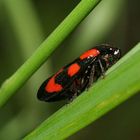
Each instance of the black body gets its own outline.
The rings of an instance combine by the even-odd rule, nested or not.
[[[95,82],[97,81],[97,80],[100,76],[104,76],[105,71],[115,63],[118,61],[121,56],[120,50],[118,48],[114,48],[109,45],[105,44],[102,45],[94,47],[98,50],[99,50],[100,54],[95,57],[88,57],[82,60],[79,58],[78,58],[71,63],[64,67],[62,71],[57,75],[55,77],[55,83],[61,85],[62,85],[63,89],[61,91],[57,92],[49,93],[46,91],[45,92],[45,87],[52,76],[45,81],[44,82],[39,89],[37,95],[38,99],[41,100],[49,102],[57,101],[65,99],[72,100],[77,96],[83,91],[88,88]],[[79,69],[78,73],[71,77],[68,74],[67,75],[69,66],[75,63],[77,63],[80,67],[80,71]]]

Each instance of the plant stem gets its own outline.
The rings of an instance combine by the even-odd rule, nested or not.
[[[11,57],[15,57],[14,61],[17,65],[17,61],[19,62],[20,57],[25,60],[27,59],[43,40],[43,33],[39,19],[37,17],[36,9],[35,9],[33,1],[27,0],[3,0],[3,2],[6,12],[8,16],[9,20],[8,20],[12,26],[15,33],[16,34],[14,34],[17,40],[17,44],[12,47],[11,48],[10,46],[8,51],[14,50],[17,48],[14,46],[18,46],[18,50],[14,51],[14,56]],[[42,66],[38,73],[31,78],[23,92],[24,92],[24,100],[20,100],[22,99],[22,97],[18,99],[19,101],[23,106],[21,110],[19,111],[23,113],[16,114],[12,119],[6,121],[6,123],[3,128],[2,126],[0,129],[0,133],[1,139],[4,139],[7,133],[11,140],[12,139],[18,139],[20,138],[22,134],[26,132],[25,127],[25,123],[29,124],[27,126],[30,131],[31,127],[35,125],[35,122],[38,122],[38,118],[40,117],[40,113],[41,109],[35,110],[37,111],[31,112],[33,109],[31,108],[39,108],[38,103],[37,105],[34,101],[33,94],[28,94],[31,93],[35,93],[39,84],[39,82],[43,79],[46,74],[46,69]],[[6,112],[10,112],[13,108],[12,104],[6,111]],[[11,63],[11,58],[10,56],[7,57],[9,58],[8,62]],[[51,108],[47,107],[48,113],[47,111],[48,115]],[[50,71],[50,69],[49,65],[47,65],[48,71]],[[30,118],[33,118],[31,122],[29,119],[30,115]],[[3,113],[2,115],[1,113],[1,118],[4,117]],[[11,69],[8,69],[5,67],[6,71]],[[25,102],[26,99],[26,104],[21,103],[23,102],[25,103]],[[22,115],[26,113],[26,116]],[[29,112],[31,113],[29,114],[27,113]]]
[[[76,7],[65,19],[40,46],[36,51],[12,76],[4,82],[0,90],[0,106],[1,106],[20,88],[32,75],[46,60],[49,56],[72,31],[88,14],[99,2],[101,0],[82,0]]]
[[[24,138],[24,140],[31,140],[50,139],[57,140],[64,139],[86,126],[100,117],[112,109],[132,96],[140,91],[140,76],[139,72],[140,64],[140,43],[134,48],[124,57],[115,65],[107,72],[107,76],[103,79],[101,79],[96,83],[87,91],[80,96],[70,104],[66,105],[49,118],[45,121],[36,129],[34,131]]]

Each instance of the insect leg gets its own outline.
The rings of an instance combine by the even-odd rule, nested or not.
[[[102,64],[100,59],[98,59],[99,64],[101,71],[101,75],[103,79],[105,76],[105,70]]]
[[[71,93],[68,99],[68,103],[72,102],[78,95],[79,91],[77,87],[77,81],[74,81],[70,88],[70,91],[69,92]]]
[[[87,77],[88,79],[88,83],[86,87],[87,89],[92,85],[94,81],[95,71],[95,67],[96,66],[92,65],[92,68],[91,68],[89,76]]]

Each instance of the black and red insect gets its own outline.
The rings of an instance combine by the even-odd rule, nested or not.
[[[50,102],[57,101],[65,99],[71,100],[75,97],[77,96],[83,91],[91,86],[100,76],[104,76],[105,71],[115,63],[118,61],[121,56],[121,54],[120,49],[116,48],[113,47],[107,44],[103,44],[95,47],[85,52],[76,59],[71,63],[65,66],[61,69],[55,74],[43,82],[43,83],[39,89],[37,95],[38,99],[43,101]]]

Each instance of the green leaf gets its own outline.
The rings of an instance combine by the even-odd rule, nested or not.
[[[115,65],[105,74],[107,74],[105,78],[101,79],[90,88],[89,91],[86,91],[80,96],[71,103],[67,105],[66,105],[41,124],[40,126],[27,136],[23,139],[26,140],[38,140],[42,139],[53,140],[57,140],[66,138],[97,119],[112,109],[132,96],[140,91],[140,76],[139,72],[140,64],[140,43],[134,48]]]
[[[52,33],[39,47],[36,51],[11,77],[5,81],[0,89],[0,106],[2,106],[19,88],[23,86],[23,85],[32,75],[46,60],[50,55],[62,42],[74,29],[89,13],[99,2],[101,0],[82,0],[75,8],[64,20]]]

